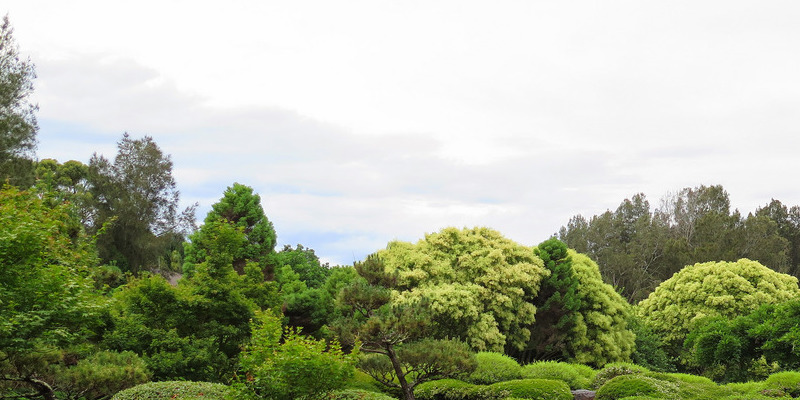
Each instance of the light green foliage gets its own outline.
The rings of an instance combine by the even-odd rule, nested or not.
[[[33,194],[6,187],[0,191],[0,374],[10,380],[31,384],[40,395],[52,395],[52,389],[31,381],[61,359],[61,349],[87,340],[98,326],[107,301],[94,291],[94,283],[90,278],[89,268],[97,264],[90,242],[83,236],[79,222],[73,218],[67,205],[49,205]]]
[[[580,300],[576,321],[572,333],[569,337],[568,349],[572,362],[591,365],[598,367],[613,362],[628,361],[634,349],[635,335],[627,328],[627,319],[630,307],[625,299],[621,296],[609,285],[603,282],[597,264],[583,254],[570,252],[572,260],[572,269],[578,281],[578,292]]]
[[[540,259],[533,254],[532,250],[503,237],[498,232],[485,228],[461,229],[447,228],[437,233],[428,234],[416,244],[394,241],[376,255],[385,263],[388,272],[397,274],[397,291],[393,300],[397,304],[413,305],[427,302],[431,320],[437,324],[435,337],[454,337],[466,341],[475,350],[502,351],[505,346],[523,348],[530,339],[529,325],[535,322],[536,307],[532,304],[538,291],[541,279],[549,274]]]
[[[79,399],[83,398],[92,399],[107,398],[120,391],[149,381],[150,374],[143,360],[134,353],[130,352],[119,353],[107,351],[100,351],[84,359],[79,360],[76,365],[68,367],[61,365],[57,365],[54,370],[56,391],[61,392],[63,396],[69,399]]]
[[[546,400],[572,400],[573,396],[568,385],[562,381],[543,379],[522,379],[496,383],[489,386],[489,388],[495,391],[507,391],[511,397]]]
[[[253,324],[251,341],[244,349],[241,356],[241,366],[246,378],[237,385],[237,398],[264,398],[278,400],[289,400],[312,397],[343,388],[352,376],[357,353],[344,354],[337,342],[325,342],[301,335],[297,329],[288,328],[283,331],[283,339],[281,343],[281,319],[268,312],[260,313]]]
[[[512,391],[495,388],[488,386],[476,385],[454,379],[443,379],[441,380],[434,380],[420,384],[414,391],[416,397],[420,400],[496,400],[507,399]]]
[[[640,374],[650,372],[647,368],[637,365],[629,363],[610,363],[598,371],[593,378],[591,387],[596,389],[602,386],[606,382],[615,377],[623,375]]]
[[[530,379],[544,379],[559,380],[568,384],[571,389],[588,389],[590,386],[595,373],[591,368],[586,369],[584,365],[552,361],[539,361],[522,367],[521,374],[523,378]]]
[[[34,66],[29,59],[20,57],[16,41],[13,36],[13,29],[6,14],[0,26],[0,184],[7,182],[13,185],[25,187],[32,184],[32,165],[31,161],[36,147],[36,135],[38,128],[35,113],[38,107],[30,103],[30,97],[33,91],[33,80],[36,76]]]
[[[742,259],[736,262],[709,262],[688,266],[663,283],[646,299],[639,303],[637,312],[658,335],[662,335],[666,343],[673,348],[679,348],[694,323],[702,318],[717,316],[732,318],[752,311],[762,304],[783,302],[798,296],[797,278],[775,272],[754,261]]]
[[[800,372],[794,371],[786,371],[780,372],[771,375],[764,381],[762,390],[789,396],[793,398],[800,397]]]
[[[470,382],[478,384],[490,384],[510,380],[522,378],[521,373],[521,366],[512,358],[502,353],[490,352],[480,352],[476,354],[477,368],[471,373],[467,379]]]
[[[166,381],[162,382],[154,382],[142,384],[122,391],[113,396],[110,400],[223,400],[229,397],[229,388],[222,384],[203,382],[179,381]]]
[[[678,398],[678,388],[676,384],[639,374],[623,375],[615,377],[604,384],[597,390],[595,400],[615,400],[631,396],[645,396],[657,398],[672,399]]]
[[[339,390],[328,393],[320,397],[323,400],[394,400],[394,398],[385,394],[379,393],[372,391],[356,389],[345,389],[343,390]]]

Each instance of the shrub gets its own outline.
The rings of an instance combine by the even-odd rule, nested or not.
[[[572,400],[573,396],[567,384],[561,381],[545,379],[522,379],[496,383],[489,386],[492,391],[508,391],[508,396],[515,397],[543,400]]]
[[[630,374],[615,377],[609,380],[598,389],[596,393],[596,400],[616,400],[632,396],[640,396],[660,398],[677,398],[678,389],[676,384],[657,379],[639,374]]]
[[[70,397],[78,398],[85,397],[90,399],[107,398],[122,390],[150,381],[150,374],[143,360],[133,352],[121,352],[101,351],[79,361],[73,367],[57,366],[54,370],[56,387]]]
[[[793,398],[800,396],[800,372],[794,371],[787,371],[783,372],[779,372],[771,375],[763,382],[762,390],[761,391],[763,394],[780,392]]]
[[[491,384],[499,382],[521,378],[521,366],[512,358],[504,354],[493,352],[480,352],[476,354],[477,362],[477,369],[466,379],[470,382],[478,384]]]
[[[366,390],[354,389],[346,389],[327,393],[321,400],[394,400],[394,398],[385,394]]]
[[[420,400],[472,400],[478,386],[462,381],[454,379],[442,379],[422,383],[417,386],[414,391],[415,397]]]
[[[205,382],[175,381],[166,381],[164,382],[153,382],[140,385],[124,390],[114,395],[110,400],[224,400],[228,394],[229,390],[227,386],[221,384]]]
[[[602,386],[606,382],[615,377],[623,375],[636,374],[640,374],[650,372],[647,368],[635,364],[627,363],[610,363],[596,373],[591,386],[596,389]]]
[[[356,369],[353,376],[346,382],[345,387],[347,389],[356,389],[369,391],[376,392],[381,392],[381,388],[379,383],[371,376],[364,372],[358,369]]]
[[[591,382],[591,377],[586,375],[586,369],[579,369],[578,365],[589,369],[591,375],[594,375],[594,371],[589,367],[583,366],[579,364],[571,364],[562,362],[548,361],[541,361],[526,365],[522,369],[522,377],[528,379],[546,379],[559,380],[568,384],[571,389],[583,389],[588,388]]]

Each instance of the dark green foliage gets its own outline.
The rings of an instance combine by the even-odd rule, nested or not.
[[[632,312],[628,319],[628,328],[636,335],[635,344],[635,350],[631,355],[631,360],[634,364],[642,366],[654,371],[671,371],[675,369],[672,361],[665,350],[664,345],[660,337],[652,331],[648,325]]]
[[[591,387],[596,389],[602,386],[606,382],[615,377],[623,375],[640,374],[651,372],[646,368],[635,364],[627,363],[611,363],[598,371],[592,381]]]
[[[522,366],[521,374],[523,378],[530,379],[547,379],[563,381],[569,385],[570,389],[588,389],[590,386],[595,374],[590,368],[577,364],[571,364],[562,362],[548,361],[542,361]]]
[[[533,359],[566,360],[572,358],[568,344],[573,329],[576,323],[577,313],[581,305],[581,301],[578,295],[579,282],[572,269],[572,261],[566,245],[557,239],[551,238],[535,248],[534,253],[541,258],[546,269],[550,271],[550,275],[544,278],[534,303],[537,308],[536,315],[536,321],[531,328],[531,338],[525,349],[533,352]]]
[[[493,352],[480,352],[476,354],[477,368],[466,378],[470,382],[477,384],[490,384],[510,380],[522,378],[521,371],[521,366],[512,358],[504,354]]]
[[[21,58],[18,52],[18,48],[7,14],[0,25],[0,184],[9,183],[16,186],[27,187],[33,184],[33,159],[36,146],[36,135],[38,128],[35,113],[38,107],[30,103],[30,96],[33,91],[33,80],[36,76],[34,66],[29,59]]]
[[[604,383],[596,392],[596,400],[616,400],[631,396],[644,396],[656,398],[674,399],[679,398],[677,395],[678,390],[677,386],[673,383],[645,376],[641,374],[635,374],[631,375],[624,375],[618,376]]]
[[[155,382],[142,384],[122,391],[113,396],[111,400],[223,400],[229,397],[229,390],[227,386],[220,384],[204,382],[178,381],[165,381],[163,382]]]
[[[191,243],[186,245],[186,263],[193,264],[202,263],[205,259],[209,247],[213,246],[213,234],[205,232],[210,229],[215,229],[214,224],[227,224],[237,229],[242,235],[242,242],[236,247],[231,250],[231,263],[235,271],[244,275],[246,265],[251,262],[255,263],[263,269],[265,278],[271,281],[273,272],[268,262],[268,256],[273,253],[276,242],[276,234],[272,224],[265,215],[259,195],[254,193],[252,188],[238,183],[234,184],[226,189],[221,199],[214,204],[204,220],[204,224],[199,231],[190,237]]]
[[[490,390],[508,392],[511,397],[546,400],[572,400],[573,396],[568,385],[561,381],[542,379],[523,379],[502,382],[493,384],[489,386]]]
[[[124,271],[136,274],[143,270],[170,269],[172,251],[180,248],[187,234],[194,229],[194,206],[178,211],[179,195],[172,173],[172,162],[168,155],[164,155],[152,138],[147,136],[141,139],[132,139],[126,132],[118,144],[118,152],[113,162],[95,153],[89,161],[89,174],[90,192],[93,198],[92,223],[91,229],[93,234],[99,233],[97,244],[99,254],[103,263],[114,264]]]

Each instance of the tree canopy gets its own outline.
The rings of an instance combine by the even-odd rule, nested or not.
[[[755,261],[741,259],[735,262],[714,262],[700,263],[685,267],[671,278],[663,282],[649,297],[638,304],[637,313],[674,349],[679,349],[694,323],[706,317],[720,316],[730,318],[749,313],[762,304],[785,302],[800,295],[797,278],[776,272]]]

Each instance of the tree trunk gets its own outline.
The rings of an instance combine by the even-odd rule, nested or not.
[[[401,386],[402,393],[405,400],[415,400],[414,394],[412,388],[408,383],[406,379],[405,374],[402,369],[402,366],[398,359],[396,354],[391,344],[387,344],[385,348],[392,364],[399,382]]]

